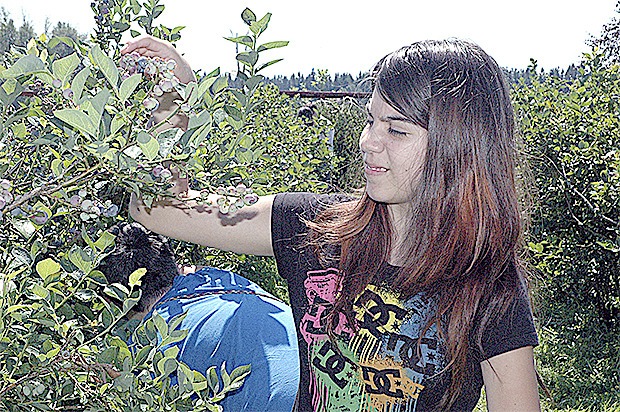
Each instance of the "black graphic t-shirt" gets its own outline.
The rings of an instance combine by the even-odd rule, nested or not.
[[[349,327],[344,314],[340,314],[334,331],[337,338],[330,341],[325,331],[325,321],[340,286],[341,275],[337,268],[323,268],[311,250],[303,246],[307,230],[304,220],[312,220],[318,212],[328,205],[346,200],[344,196],[301,193],[286,193],[275,196],[272,216],[272,240],[279,273],[288,281],[291,305],[298,335],[301,371],[300,386],[296,406],[299,411],[343,411],[414,412],[435,410],[449,386],[450,372],[446,368],[445,347],[433,325],[420,340],[420,334],[435,308],[434,299],[422,293],[404,300],[386,286],[396,270],[387,266],[354,302],[356,328]],[[483,335],[483,356],[474,343],[468,357],[468,375],[460,397],[451,409],[459,411],[471,411],[477,403],[483,385],[480,361],[521,347],[537,345],[537,337],[527,296],[523,294],[497,323],[489,326]]]

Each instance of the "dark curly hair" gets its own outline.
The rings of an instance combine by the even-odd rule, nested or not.
[[[128,286],[129,277],[136,269],[145,268],[147,272],[142,279],[141,289],[142,295],[134,310],[139,312],[145,310],[149,302],[171,287],[174,279],[179,273],[175,258],[166,238],[148,230],[138,223],[120,223],[107,230],[116,236],[114,250],[103,259],[98,268],[110,283],[118,283]]]

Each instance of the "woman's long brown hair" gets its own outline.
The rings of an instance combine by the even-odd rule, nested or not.
[[[518,258],[518,247],[522,229],[515,183],[515,123],[508,89],[501,70],[493,59],[477,46],[468,42],[452,39],[416,43],[384,57],[374,68],[372,78],[375,90],[397,111],[428,131],[428,145],[423,170],[415,185],[411,204],[410,223],[403,248],[405,259],[391,287],[405,299],[423,291],[435,297],[437,311],[425,328],[424,333],[434,324],[445,341],[451,374],[450,388],[441,403],[441,409],[449,409],[459,395],[467,374],[467,356],[472,343],[482,349],[481,339],[484,329],[490,322],[503,314],[520,290],[524,277]],[[309,224],[309,238],[321,259],[325,245],[340,245],[339,267],[343,276],[343,284],[332,313],[350,313],[354,300],[366,288],[390,257],[392,229],[387,205],[376,202],[365,195],[359,200],[329,207]],[[328,322],[328,333],[332,336],[333,322]]]

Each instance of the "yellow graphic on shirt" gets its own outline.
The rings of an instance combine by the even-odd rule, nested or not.
[[[418,337],[432,305],[421,295],[403,302],[394,294],[371,285],[359,296],[354,305],[356,326],[355,331],[341,325],[341,333],[337,333],[340,338],[333,342],[324,334],[326,315],[331,308],[331,296],[326,293],[315,293],[314,289],[322,292],[324,288],[307,288],[310,306],[301,331],[309,347],[309,358],[312,370],[310,388],[314,411],[344,412],[353,411],[400,412],[415,412],[419,395],[424,388],[424,379],[435,374],[444,357],[438,352],[437,336],[432,329],[422,340]],[[322,286],[327,280],[338,285],[337,273],[314,273],[305,286],[314,286],[320,280]]]
[[[379,359],[370,364],[360,364],[363,373],[363,377],[365,384],[365,392],[371,395],[371,403],[376,410],[384,412],[395,410],[405,410],[409,411],[413,410],[415,402],[424,386],[411,380],[408,376],[404,368],[389,358]]]

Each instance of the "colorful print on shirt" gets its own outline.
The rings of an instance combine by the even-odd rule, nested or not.
[[[445,366],[435,325],[427,330],[418,347],[419,336],[433,307],[432,303],[422,293],[403,302],[394,294],[385,289],[371,285],[359,296],[354,305],[356,328],[348,327],[345,314],[339,314],[338,323],[334,331],[338,341],[334,344],[325,333],[326,321],[341,283],[341,276],[336,268],[309,272],[304,284],[309,306],[300,323],[300,333],[308,346],[309,362],[311,366],[311,382],[312,406],[315,411],[343,411],[412,412],[416,410],[416,403],[426,379],[438,373]]]

